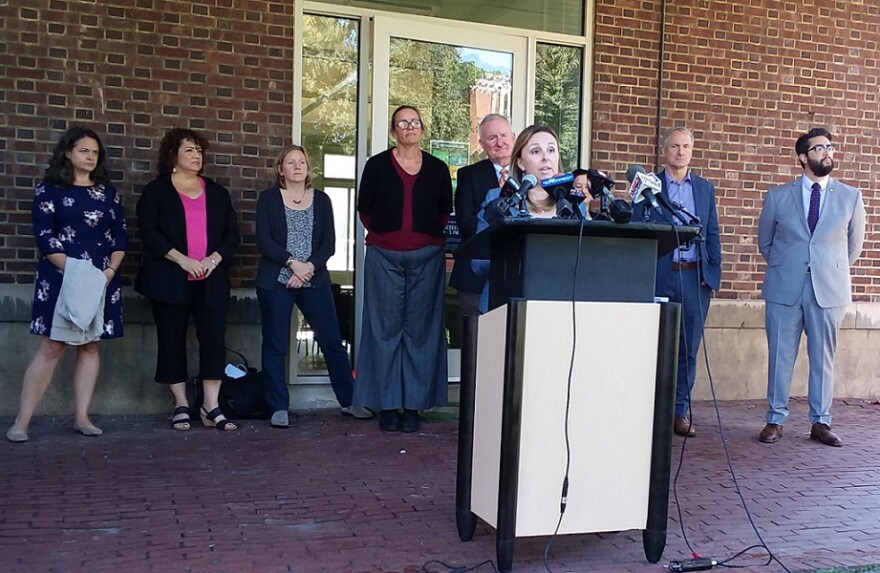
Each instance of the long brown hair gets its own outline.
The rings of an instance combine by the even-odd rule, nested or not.
[[[559,139],[555,131],[550,126],[536,124],[527,127],[520,133],[515,142],[512,150],[511,159],[511,176],[517,183],[521,183],[524,174],[522,170],[518,165],[517,160],[531,138],[538,133],[547,133],[553,136],[556,141],[558,146]],[[558,168],[562,167],[557,165]]]

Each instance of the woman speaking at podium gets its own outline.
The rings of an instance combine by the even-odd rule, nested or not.
[[[559,141],[555,131],[550,127],[542,125],[531,125],[520,133],[513,147],[512,154],[511,178],[519,188],[525,176],[532,175],[538,182],[551,178],[560,173]],[[488,220],[495,216],[527,216],[535,218],[552,218],[556,216],[557,202],[539,183],[527,191],[523,200],[523,209],[519,210],[516,205],[505,206],[509,210],[503,214],[487,212],[498,209],[497,201],[501,194],[501,189],[497,188],[489,191],[478,215],[477,233],[489,226]],[[489,261],[484,259],[474,259],[471,264],[475,273],[485,279],[480,301],[480,312],[485,313],[488,308],[488,287]],[[584,202],[577,207],[585,217]]]

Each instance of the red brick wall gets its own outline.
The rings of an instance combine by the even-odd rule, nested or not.
[[[655,167],[658,106],[662,130],[682,123],[696,132],[697,148],[692,166],[717,185],[724,263],[721,298],[757,298],[764,267],[755,244],[756,222],[765,190],[800,173],[792,147],[797,134],[816,124],[829,126],[842,150],[836,175],[863,190],[869,214],[866,249],[854,272],[857,300],[880,301],[879,227],[872,213],[880,164],[878,81],[880,12],[875,2],[802,1],[795,4],[772,1],[746,3],[716,0],[666,3],[662,96],[658,100],[661,14],[660,0],[596,0],[593,163],[620,177],[632,163]],[[10,1],[0,4],[0,152],[0,282],[31,282],[35,256],[28,212],[33,188],[60,133],[74,123],[88,124],[104,135],[116,184],[124,193],[131,224],[138,191],[153,175],[157,143],[166,129],[181,125],[203,130],[212,143],[205,174],[230,187],[238,209],[244,240],[235,282],[247,286],[254,274],[253,208],[256,194],[268,184],[274,151],[289,141],[291,130],[293,1],[221,0],[190,2],[143,0],[107,3],[57,0]],[[133,256],[125,269],[128,282],[133,274]]]
[[[140,189],[154,176],[159,139],[170,127],[185,126],[204,132],[210,145],[204,174],[229,187],[238,212],[244,241],[233,282],[252,281],[257,258],[253,235],[255,198],[271,181],[271,164],[278,149],[290,142],[292,118],[293,5],[291,1],[223,0],[202,1],[142,0],[100,2],[57,0],[12,0],[0,4],[2,38],[0,45],[0,191],[0,282],[32,283],[36,256],[30,221],[30,205],[34,184],[40,179],[52,149],[63,131],[74,124],[89,125],[103,137],[114,182],[123,194],[130,230],[135,228],[134,208]],[[136,261],[130,256],[125,268],[126,281],[130,283]],[[131,251],[140,252],[136,242]]]
[[[618,174],[634,163],[655,167],[661,20],[665,25],[660,125],[663,130],[682,124],[695,131],[697,142],[692,166],[716,185],[723,252],[723,280],[721,298],[758,298],[764,265],[756,246],[756,226],[765,190],[802,173],[792,147],[798,135],[816,125],[828,126],[838,147],[836,176],[862,190],[868,211],[868,232],[864,252],[854,271],[854,295],[860,301],[880,301],[880,228],[873,212],[876,203],[876,183],[880,178],[880,143],[878,69],[880,58],[880,9],[876,2],[835,2],[824,0],[805,0],[795,3],[770,1],[743,3],[720,0],[669,2],[663,18],[660,0],[597,0],[594,88],[593,162]]]

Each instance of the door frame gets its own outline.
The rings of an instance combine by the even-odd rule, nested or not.
[[[595,32],[594,21],[594,1],[585,0],[584,35],[578,36],[421,16],[305,0],[294,2],[293,98],[292,138],[295,143],[302,140],[302,80],[296,71],[302,69],[303,13],[356,19],[360,21],[359,62],[358,118],[355,187],[359,187],[364,165],[369,157],[388,148],[388,62],[390,55],[390,37],[402,37],[422,41],[465,46],[514,53],[512,76],[511,125],[516,133],[534,121],[536,52],[538,42],[582,47],[584,56],[581,97],[581,131],[587,134],[591,133],[592,115],[592,44]],[[355,223],[353,278],[355,308],[353,358],[359,348],[363,301],[363,274],[365,229],[354,213]],[[590,158],[590,137],[581,137],[579,157]]]

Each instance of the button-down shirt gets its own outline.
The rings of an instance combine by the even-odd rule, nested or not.
[[[677,181],[670,176],[668,171],[664,171],[664,175],[666,179],[668,195],[672,202],[680,204],[687,212],[696,213],[695,202],[690,170],[681,182]],[[673,257],[673,262],[697,262],[699,255],[695,243],[689,243],[687,248],[681,247],[674,252]],[[684,224],[677,217],[672,216],[673,224],[680,225]]]
[[[813,181],[805,175],[802,178],[802,196],[805,220],[806,220],[809,215],[809,210]],[[824,199],[829,179],[827,176],[818,180],[820,187],[820,197],[819,212],[820,216],[825,203]]]

